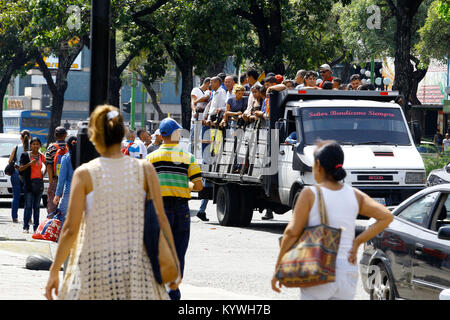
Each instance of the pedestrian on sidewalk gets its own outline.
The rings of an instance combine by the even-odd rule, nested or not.
[[[9,162],[13,162],[14,160],[15,166],[14,164],[15,169],[10,178],[13,191],[13,198],[11,206],[12,210],[11,209],[12,220],[14,223],[18,223],[18,211],[20,203],[20,200],[23,188],[23,184],[19,169],[20,160],[23,153],[29,152],[29,142],[31,138],[30,132],[27,130],[22,130],[20,137],[22,143],[14,147],[10,155]]]
[[[56,142],[49,145],[45,154],[46,159],[46,163],[49,181],[47,192],[47,213],[49,214],[54,212],[57,208],[53,201],[58,181],[58,176],[61,163],[62,157],[68,151],[67,146],[65,140],[67,136],[67,132],[65,128],[60,126],[55,129],[54,135],[56,139]]]
[[[72,136],[67,139],[67,144],[69,152],[64,155],[61,162],[61,166],[59,174],[57,186],[54,198],[54,204],[58,206],[61,211],[61,228],[62,228],[66,217],[69,200],[71,184],[74,170],[76,166],[76,149],[77,137]]]
[[[29,233],[29,224],[33,214],[33,228],[35,232],[39,226],[40,204],[44,187],[43,177],[44,177],[46,171],[45,160],[45,156],[38,150],[41,148],[42,144],[38,137],[33,137],[30,142],[30,146],[31,150],[21,155],[19,171],[23,172],[24,180],[25,203],[24,214],[24,220],[23,229],[24,233]]]
[[[190,213],[188,201],[191,198],[190,191],[201,191],[203,187],[200,167],[196,162],[195,157],[190,153],[184,151],[179,147],[180,133],[181,126],[174,120],[170,118],[166,118],[161,121],[159,128],[160,133],[164,142],[159,149],[153,152],[147,156],[148,162],[152,163],[158,174],[164,206],[164,209],[171,226],[181,270],[181,278],[183,276],[185,261],[185,256],[188,246],[190,231]],[[172,300],[180,300],[181,296],[180,289],[169,290],[169,295]]]
[[[88,130],[91,141],[101,156],[75,169],[72,183],[67,217],[62,231],[54,261],[50,269],[50,273],[46,288],[46,298],[52,300],[54,292],[60,299],[87,299],[92,300],[169,299],[165,286],[158,283],[154,277],[151,264],[144,243],[144,214],[146,198],[153,200],[156,210],[164,217],[160,222],[160,228],[168,231],[170,246],[175,247],[169,224],[163,213],[163,207],[157,175],[152,165],[144,161],[124,155],[121,150],[121,144],[125,131],[123,118],[118,109],[109,105],[97,106],[91,115]],[[70,253],[70,260],[61,289],[59,289],[59,269]],[[171,288],[176,288],[178,284],[171,284]]]
[[[341,182],[347,174],[343,168],[344,154],[340,145],[333,141],[319,141],[314,152],[313,172],[315,180],[322,191],[330,227],[342,229],[336,260],[336,281],[329,283],[309,287],[301,288],[301,300],[324,300],[333,299],[352,300],[355,294],[358,277],[357,260],[357,253],[360,245],[371,239],[386,228],[394,218],[388,209],[371,198],[366,194]],[[293,210],[293,217],[284,231],[279,254],[276,265],[275,272],[276,274],[281,259],[292,247],[297,241],[306,227],[317,226],[321,223],[317,193],[315,187],[305,187],[300,194]],[[371,218],[375,218],[378,221],[355,238],[355,223],[358,213]],[[276,285],[278,281],[274,274],[272,281],[272,290],[280,292]]]

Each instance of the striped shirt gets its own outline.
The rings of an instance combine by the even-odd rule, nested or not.
[[[196,162],[195,157],[191,154],[182,150],[177,144],[162,144],[159,149],[154,151],[146,157],[147,161],[153,164],[157,172],[161,188],[162,197],[176,197],[189,199],[191,198],[189,186],[189,181],[194,182],[201,180],[201,171],[200,167]]]

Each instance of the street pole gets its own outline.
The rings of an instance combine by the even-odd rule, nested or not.
[[[7,110],[8,92],[8,88],[7,88],[5,93],[4,100],[4,110]]]
[[[135,131],[135,111],[136,93],[136,82],[134,73],[132,73],[132,84],[131,101],[130,124],[131,130]]]
[[[374,57],[372,54],[371,59],[371,67],[370,65],[371,71],[370,69],[371,74],[370,79],[370,83],[373,85],[375,85],[374,78],[375,80],[374,67]]]
[[[91,54],[90,77],[89,115],[91,114],[97,106],[107,103],[108,99],[109,81],[110,55],[110,39],[111,9],[110,0],[91,0],[91,40],[90,44]],[[84,125],[78,134],[77,153],[76,165],[78,166],[91,160],[99,156],[93,145],[89,140],[87,130],[87,125]]]
[[[146,92],[145,87],[142,83],[141,91],[142,89],[142,100],[141,117],[141,128],[145,129],[145,108]]]

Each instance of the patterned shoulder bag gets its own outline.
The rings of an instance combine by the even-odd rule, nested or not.
[[[340,241],[341,233],[341,229],[330,227],[321,189],[317,184],[316,186],[321,224],[319,225],[305,228],[296,244],[282,257],[279,267],[275,276],[285,287],[308,287],[336,281],[336,259]]]

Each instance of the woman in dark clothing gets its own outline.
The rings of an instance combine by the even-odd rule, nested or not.
[[[12,219],[14,223],[18,223],[18,212],[22,190],[22,184],[21,178],[19,172],[19,162],[22,154],[27,152],[29,149],[30,132],[27,130],[23,130],[20,137],[22,144],[16,146],[12,151],[8,162],[15,162],[15,169],[11,177],[11,183],[13,191],[12,210]]]

